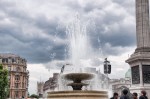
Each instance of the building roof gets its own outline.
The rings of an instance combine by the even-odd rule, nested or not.
[[[21,57],[20,56],[15,54],[9,53],[0,53],[0,57],[6,58],[11,57],[15,57],[13,58],[17,57]]]
[[[131,69],[127,69],[129,70],[125,73],[125,78],[131,78]]]
[[[26,59],[22,57],[21,57],[18,55],[10,53],[0,53],[0,58],[19,58],[26,61]]]

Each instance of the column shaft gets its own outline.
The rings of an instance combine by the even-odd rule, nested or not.
[[[149,25],[149,0],[136,0],[136,26],[137,40],[137,48],[150,47],[150,40]]]

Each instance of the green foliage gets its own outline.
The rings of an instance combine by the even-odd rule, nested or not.
[[[0,64],[0,99],[6,99],[8,94],[8,72],[5,68],[4,70],[2,64]]]
[[[29,97],[32,98],[37,98],[38,99],[40,97],[37,95],[33,94]]]
[[[0,64],[0,70],[4,69],[3,68],[2,64]]]

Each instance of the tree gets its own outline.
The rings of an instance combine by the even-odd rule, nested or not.
[[[3,68],[2,64],[0,64],[0,99],[6,99],[8,94],[8,70],[7,70]]]
[[[38,99],[39,98],[38,95],[33,94],[29,97],[32,98],[37,98]]]

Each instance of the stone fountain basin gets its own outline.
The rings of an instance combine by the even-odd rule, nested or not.
[[[90,84],[80,83],[70,83],[66,85],[69,86],[86,86]]]
[[[64,74],[64,78],[67,80],[70,80],[76,82],[80,82],[84,80],[89,80],[93,78],[94,76],[94,74],[88,73],[70,73],[68,74]]]
[[[108,99],[108,95],[107,91],[87,91],[89,90],[81,91],[82,90],[78,91],[80,90],[76,90],[74,91],[60,91],[52,92],[48,92],[48,96],[47,99]]]
[[[82,81],[87,80],[89,80],[93,78],[94,76],[94,74],[88,73],[67,73],[69,74],[64,74],[64,79],[69,80],[74,82],[67,85],[70,86],[74,89],[72,90],[82,90],[83,85],[84,86],[87,86],[89,84],[82,83]]]

